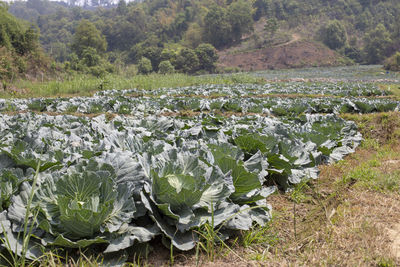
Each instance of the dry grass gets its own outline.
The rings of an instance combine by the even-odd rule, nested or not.
[[[392,239],[388,231],[397,225],[400,217],[400,195],[396,192],[379,192],[356,186],[358,181],[341,182],[342,177],[347,175],[351,170],[350,165],[355,168],[360,165],[359,156],[363,156],[366,160],[373,157],[373,152],[362,149],[346,160],[347,164],[340,164],[322,167],[320,180],[310,183],[308,188],[304,193],[304,200],[297,204],[296,213],[289,209],[294,203],[290,195],[281,195],[268,199],[273,203],[276,215],[271,231],[280,232],[280,248],[274,251],[269,251],[265,254],[263,263],[267,266],[297,266],[301,265],[312,266],[374,266],[387,264],[395,266],[400,264],[400,259],[396,259],[395,252],[391,251]],[[293,224],[296,217],[296,230]]]

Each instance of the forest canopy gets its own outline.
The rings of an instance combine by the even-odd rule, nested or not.
[[[84,50],[87,58],[91,56],[103,62],[122,64],[138,64],[148,59],[151,64],[151,71],[158,71],[162,61],[163,70],[170,65],[169,71],[194,73],[200,71],[212,72],[216,70],[216,49],[221,50],[240,43],[253,34],[255,22],[266,21],[264,35],[253,37],[267,40],[263,45],[269,45],[280,27],[285,31],[300,32],[321,42],[357,63],[374,64],[381,63],[400,49],[400,2],[395,0],[343,0],[337,1],[315,0],[225,0],[220,1],[204,0],[149,0],[128,2],[121,0],[117,4],[104,0],[96,0],[80,2],[73,0],[66,3],[43,0],[29,0],[25,2],[15,2],[9,9],[15,16],[28,19],[40,29],[40,41],[45,50],[57,61],[67,63],[68,67],[87,70],[88,65],[82,59]],[[96,44],[84,44],[83,38],[93,38]],[[25,43],[16,50],[21,52],[31,44]],[[198,51],[204,48],[204,44],[208,45],[209,52],[205,53]],[[34,37],[37,32],[30,32]],[[211,54],[204,59],[206,53]]]

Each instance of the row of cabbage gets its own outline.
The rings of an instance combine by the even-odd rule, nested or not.
[[[217,227],[221,238],[226,238],[236,229],[248,230],[256,223],[263,225],[270,219],[270,208],[265,198],[278,188],[284,190],[306,178],[316,178],[318,174],[317,164],[335,161],[352,152],[362,139],[354,123],[345,121],[333,115],[307,115],[296,121],[283,122],[275,118],[252,116],[224,118],[204,114],[188,119],[182,119],[152,116],[145,118],[119,117],[109,120],[103,115],[91,119],[67,115],[50,116],[26,113],[14,115],[0,114],[0,181],[1,185],[0,214],[0,237],[8,240],[9,247],[19,253],[21,241],[18,237],[24,229],[27,202],[32,190],[35,192],[31,206],[38,216],[30,216],[28,221],[34,225],[27,257],[34,258],[40,256],[44,247],[55,247],[83,248],[95,244],[107,254],[124,250],[138,243],[147,242],[158,236],[162,236],[165,243],[170,243],[180,250],[188,250],[194,247],[198,238],[196,229],[207,223]],[[40,171],[35,177],[35,169]]]
[[[12,101],[6,100],[0,100],[0,111],[24,111],[29,110],[34,111],[92,113],[103,113],[108,112],[120,114],[142,115],[151,114],[160,114],[168,112],[194,111],[221,112],[258,113],[271,114],[277,116],[296,116],[301,114],[332,113],[336,114],[343,113],[360,113],[383,112],[399,110],[400,106],[400,101],[384,98],[351,98],[329,97],[307,98],[303,97],[295,98],[270,97],[229,98],[220,97],[216,98],[172,97],[131,97],[121,96],[117,97],[103,96],[96,96],[94,97],[87,97],[47,99],[17,99]]]
[[[98,96],[118,96],[135,95],[158,96],[215,96],[240,97],[270,94],[293,94],[316,95],[351,96],[355,97],[360,96],[385,96],[390,94],[390,92],[382,90],[377,86],[371,83],[357,83],[341,82],[337,83],[327,82],[275,82],[277,83],[254,84],[238,84],[232,85],[214,84],[197,86],[193,86],[170,88],[162,88],[151,90],[132,89],[124,90],[108,90],[95,93]]]
[[[377,82],[400,83],[400,74],[397,72],[390,72],[382,70],[382,65],[355,65],[354,66],[324,67],[295,69],[274,70],[260,71],[249,73],[249,74],[269,80],[295,79],[301,81],[308,79],[313,80],[329,81],[334,82],[334,81],[349,82]]]

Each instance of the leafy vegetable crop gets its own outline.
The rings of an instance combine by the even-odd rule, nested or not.
[[[166,237],[177,249],[186,250],[194,247],[198,237],[195,230],[207,223],[219,228],[221,235],[228,236],[232,229],[250,229],[254,223],[264,224],[270,219],[270,208],[265,198],[278,188],[285,190],[307,177],[316,178],[318,174],[317,164],[334,161],[353,151],[362,139],[354,124],[330,115],[306,115],[302,119],[286,121],[260,116],[235,117],[227,118],[209,115],[183,119],[153,116],[141,119],[133,117],[116,117],[110,121],[103,115],[91,119],[66,115],[52,116],[26,113],[16,115],[0,115],[1,149],[0,164],[2,192],[1,197],[1,223],[11,229],[5,234],[14,236],[14,242],[18,242],[17,237],[23,228],[28,193],[32,185],[34,169],[40,161],[40,171],[37,190],[32,206],[38,213],[37,218],[31,217],[34,227],[29,256],[40,255],[39,247],[56,246],[75,248],[103,244],[105,253],[120,251],[138,243],[146,242],[159,235]]]
[[[53,247],[82,248],[93,246],[107,254],[119,252],[161,236],[165,245],[184,250],[192,249],[198,240],[198,229],[206,225],[215,229],[222,240],[229,237],[233,230],[248,230],[256,224],[263,225],[271,218],[271,207],[267,202],[268,196],[278,189],[285,191],[305,178],[318,178],[318,165],[336,161],[353,152],[362,139],[354,123],[338,118],[335,114],[347,112],[367,113],[399,109],[399,102],[393,99],[365,97],[387,94],[368,84],[284,83],[270,85],[204,86],[143,91],[137,90],[106,91],[87,98],[28,99],[0,100],[0,111],[14,111],[57,112],[55,116],[33,113],[0,114],[0,224],[0,238],[4,240],[2,247],[21,253],[21,234],[26,223],[33,226],[26,257],[38,258],[44,249]],[[114,116],[98,115],[90,118],[61,114],[67,112],[90,113],[114,113]],[[196,111],[185,118],[162,116],[169,112]],[[36,187],[30,206],[34,212],[27,217],[27,208],[32,187]],[[298,94],[302,97],[275,96],[270,94]],[[304,97],[308,94],[317,94],[322,96]],[[40,174],[35,176],[37,166]],[[228,111],[231,116],[222,116]]]

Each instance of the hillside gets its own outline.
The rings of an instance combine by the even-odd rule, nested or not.
[[[335,51],[330,49],[322,44],[317,42],[297,39],[293,39],[292,41],[276,46],[247,51],[243,51],[237,52],[229,50],[223,50],[219,52],[219,57],[218,66],[223,69],[238,69],[246,71],[274,69],[280,69],[304,67],[310,67],[333,66],[342,65],[346,60],[345,58]]]
[[[104,1],[87,1],[86,8],[74,5],[74,1],[62,5],[44,0],[30,0],[26,2],[17,2],[9,9],[14,15],[29,19],[40,28],[41,35],[40,40],[45,50],[58,62],[68,62],[68,67],[80,71],[91,67],[78,61],[80,56],[74,48],[76,29],[83,20],[88,21],[106,41],[105,51],[96,51],[102,60],[119,65],[140,64],[143,57],[150,61],[152,68],[145,68],[145,72],[150,71],[158,72],[161,61],[173,71],[190,73],[224,71],[224,68],[241,68],[247,70],[256,69],[335,65],[344,63],[380,64],[400,49],[400,2],[393,0],[380,1],[374,0],[349,0],[335,1],[313,0],[255,0],[215,1],[207,0],[185,1],[157,0],[126,2],[122,0],[116,6],[100,7]],[[198,62],[201,53],[193,51],[202,43],[210,44],[219,50],[219,69],[215,68],[215,57],[208,61],[208,67]],[[301,41],[288,44],[293,33],[299,34]],[[100,73],[110,68],[104,67]]]
[[[25,21],[16,18],[7,11],[7,5],[0,3],[0,90],[6,90],[10,89],[9,83],[12,83],[17,77],[28,77],[32,78],[39,77],[43,78],[45,72],[49,72],[50,61],[44,54],[40,47],[38,30],[35,26],[30,24]]]

